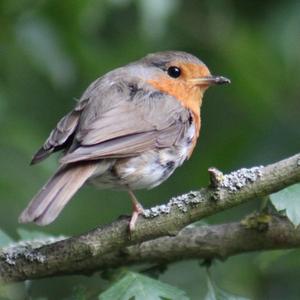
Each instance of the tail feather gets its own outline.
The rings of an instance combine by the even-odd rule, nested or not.
[[[22,213],[19,218],[19,222],[22,223],[34,222],[40,225],[46,225],[55,220],[64,207],[76,192],[85,182],[90,176],[92,176],[97,167],[97,163],[85,163],[87,164],[82,164],[62,166],[48,181],[31,201],[27,207]]]

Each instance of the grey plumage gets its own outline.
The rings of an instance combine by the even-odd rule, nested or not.
[[[165,52],[158,55],[149,55],[141,60],[110,72],[93,82],[84,93],[74,109],[59,121],[41,148],[32,159],[32,163],[40,162],[54,152],[60,150],[65,151],[60,160],[60,168],[31,201],[21,215],[19,221],[24,223],[33,221],[40,225],[44,225],[53,221],[78,189],[87,181],[94,183],[102,187],[123,187],[136,188],[153,187],[167,178],[187,158],[191,141],[195,135],[195,128],[190,124],[191,112],[172,96],[154,89],[147,81],[159,73],[164,74],[164,66],[171,60],[186,60],[199,64],[203,64],[200,60],[189,54],[182,52]],[[137,165],[134,176],[130,179],[127,175],[133,173],[129,166],[131,158]],[[145,160],[146,155],[150,155],[154,170],[146,165]]]
[[[56,172],[31,201],[27,207],[22,213],[19,218],[19,222],[24,223],[35,221],[34,222],[40,225],[45,225],[51,223],[58,215],[74,194],[94,172],[97,167],[96,164],[85,164],[87,163],[79,165],[71,165],[63,166]]]

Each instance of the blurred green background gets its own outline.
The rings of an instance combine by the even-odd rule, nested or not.
[[[78,98],[91,81],[114,68],[139,58],[150,52],[165,50],[182,50],[193,53],[208,65],[213,74],[229,77],[233,81],[230,86],[212,88],[206,93],[202,112],[202,129],[200,141],[191,159],[166,182],[154,190],[137,192],[138,197],[146,207],[160,203],[175,195],[208,184],[207,168],[213,165],[226,172],[236,168],[270,163],[298,152],[300,144],[299,122],[300,110],[300,1],[291,1],[175,0],[132,1],[128,0],[61,0],[1,0],[0,5],[0,200],[0,228],[16,238],[17,219],[19,214],[31,198],[57,167],[56,158],[52,157],[43,163],[33,167],[28,166],[33,154],[41,145],[54,125],[74,104],[74,99]],[[286,253],[271,252],[241,255],[213,265],[212,273],[220,287],[254,299],[300,299],[300,256],[298,250]],[[43,228],[45,233],[70,235],[79,234],[101,224],[107,223],[132,210],[126,194],[110,191],[98,191],[91,187],[84,187],[74,198],[55,223]],[[45,297],[49,299],[64,299],[79,284],[89,291],[101,290],[107,285],[96,276],[87,278],[75,276],[39,280],[31,284],[31,292],[34,297]],[[164,281],[184,289],[192,299],[200,299],[206,290],[204,271],[197,261],[174,263],[160,278]],[[206,220],[209,224],[238,220],[260,205],[258,201],[217,215]],[[27,229],[41,230],[36,225],[21,226]],[[16,297],[22,299],[22,291]]]

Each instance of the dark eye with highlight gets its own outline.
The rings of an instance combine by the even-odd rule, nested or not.
[[[168,75],[173,78],[178,78],[181,74],[181,72],[180,68],[179,68],[175,66],[170,66],[167,70]]]

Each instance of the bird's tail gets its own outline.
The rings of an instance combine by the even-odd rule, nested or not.
[[[86,163],[84,164],[78,164],[62,166],[48,181],[31,201],[27,207],[22,213],[19,218],[19,222],[22,223],[34,222],[40,225],[46,225],[55,220],[64,207],[76,192],[95,171],[97,167],[97,163]]]

